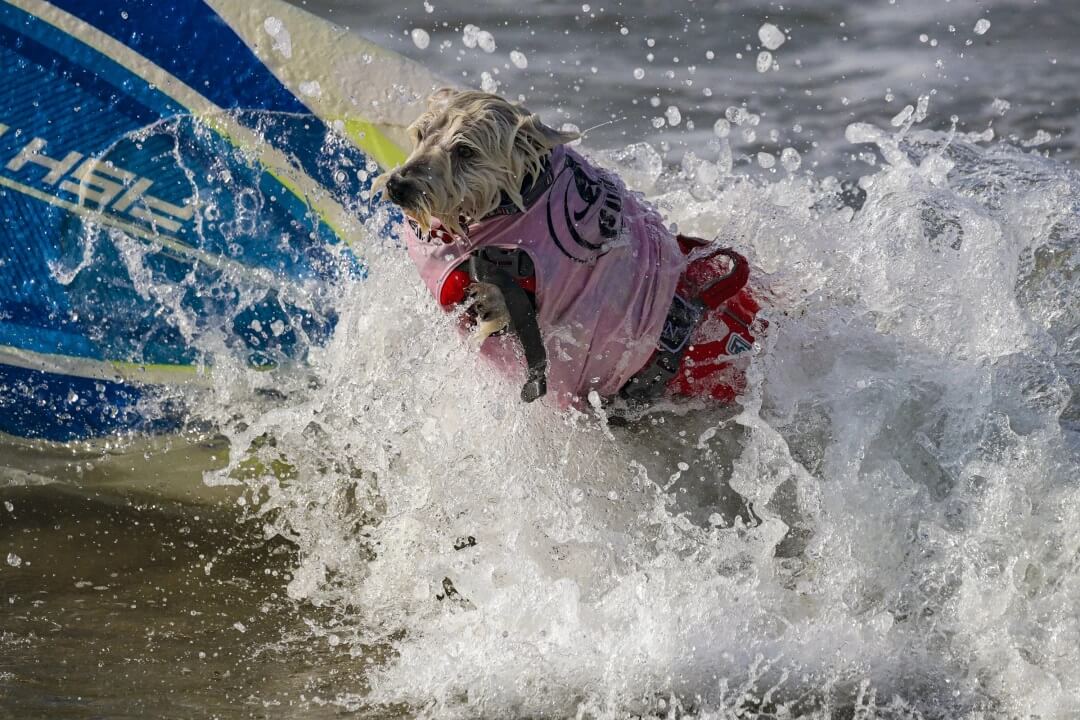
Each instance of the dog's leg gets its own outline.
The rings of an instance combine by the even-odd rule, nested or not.
[[[510,322],[510,316],[502,293],[497,286],[489,283],[477,282],[469,286],[467,294],[471,301],[471,307],[476,313],[477,325],[470,340],[477,346],[481,345],[489,336],[506,328]]]

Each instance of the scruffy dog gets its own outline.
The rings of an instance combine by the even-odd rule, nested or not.
[[[447,310],[466,302],[483,352],[512,372],[527,371],[521,397],[528,402],[548,393],[559,406],[573,405],[594,392],[602,399],[621,397],[640,403],[668,393],[732,400],[745,382],[733,356],[753,346],[752,326],[758,307],[747,288],[748,268],[745,259],[733,251],[669,232],[659,214],[611,172],[595,166],[567,145],[579,135],[554,129],[524,108],[493,94],[444,88],[430,96],[427,110],[409,127],[414,147],[406,162],[375,182],[409,219],[403,230],[409,253],[434,296]]]

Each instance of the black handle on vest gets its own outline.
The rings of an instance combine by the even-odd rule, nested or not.
[[[547,364],[546,353],[540,332],[536,312],[534,306],[524,289],[520,287],[508,273],[489,260],[474,254],[470,259],[470,274],[475,281],[493,284],[501,290],[511,321],[511,330],[518,338],[522,345],[528,367],[526,382],[522,388],[521,397],[524,402],[532,402],[546,394],[547,389],[546,376]]]

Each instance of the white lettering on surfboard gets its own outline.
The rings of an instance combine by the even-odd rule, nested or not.
[[[87,157],[82,152],[70,151],[62,157],[50,156],[46,150],[49,141],[39,137],[33,137],[5,164],[0,166],[24,181],[45,169],[45,173],[36,178],[38,184],[50,187],[54,195],[69,194],[81,205],[92,203],[97,209],[116,215],[123,215],[143,221],[159,232],[177,233],[194,216],[195,204],[189,197],[182,206],[171,203],[149,193],[154,181],[118,167],[110,162]],[[0,135],[5,134],[9,127],[0,123]]]

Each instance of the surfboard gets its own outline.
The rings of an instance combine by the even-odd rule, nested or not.
[[[372,178],[404,157],[405,127],[437,80],[424,68],[280,0],[0,0],[0,434],[63,441],[175,430],[183,420],[185,389],[207,384],[214,363],[208,345],[235,351],[255,367],[272,367],[297,358],[332,335],[337,315],[325,287],[364,277],[362,238],[392,232],[396,212],[369,192]]]

